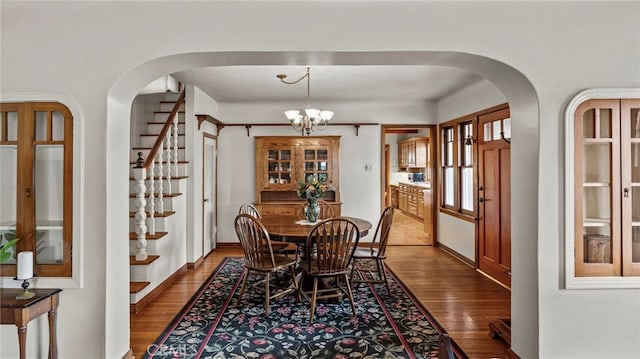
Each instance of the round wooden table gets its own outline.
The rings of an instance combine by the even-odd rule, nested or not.
[[[307,236],[313,227],[313,225],[305,224],[297,224],[296,221],[300,221],[300,218],[293,216],[271,215],[266,215],[262,217],[261,221],[272,239],[282,241],[301,244],[306,242]],[[354,217],[343,217],[351,220],[355,223],[359,230],[361,238],[368,234],[368,231],[372,228],[372,224],[366,220]]]

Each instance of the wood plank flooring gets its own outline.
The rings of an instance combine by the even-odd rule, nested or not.
[[[470,358],[505,358],[507,347],[503,342],[489,337],[489,322],[497,318],[510,318],[510,292],[470,267],[439,249],[431,246],[397,245],[389,245],[387,264],[462,348]],[[160,296],[153,301],[140,313],[130,316],[131,335],[131,347],[136,358],[140,358],[148,348],[206,279],[225,256],[241,256],[243,251],[239,248],[220,248],[211,253],[198,268],[189,271],[177,280]],[[406,223],[393,228],[392,232],[397,241],[417,233],[419,229]]]

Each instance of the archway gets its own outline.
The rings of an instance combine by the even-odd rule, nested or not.
[[[166,74],[197,67],[231,65],[284,65],[289,64],[330,65],[433,65],[455,67],[474,72],[490,81],[504,94],[510,106],[512,120],[512,139],[516,145],[512,150],[512,236],[519,239],[512,244],[512,348],[519,353],[538,353],[538,276],[537,255],[531,256],[538,249],[538,206],[539,114],[537,96],[533,87],[523,74],[507,64],[485,57],[470,54],[449,52],[397,52],[342,52],[320,53],[296,52],[252,52],[194,53],[175,55],[155,59],[138,66],[126,73],[114,84],[109,93],[107,107],[107,148],[106,161],[108,178],[124,180],[107,181],[107,193],[106,238],[122,238],[128,234],[127,218],[120,214],[128,212],[127,202],[119,199],[127,198],[128,190],[128,149],[121,145],[121,139],[129,137],[129,122],[131,105],[135,96],[146,84]],[[106,346],[110,344],[110,328],[118,327],[109,321],[128,319],[128,271],[121,270],[128,267],[128,247],[125,241],[107,241],[106,248],[107,295],[106,310],[112,314],[107,317]]]

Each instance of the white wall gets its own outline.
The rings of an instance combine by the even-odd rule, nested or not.
[[[347,2],[157,2],[33,2],[0,2],[2,95],[33,92],[65,95],[79,108],[74,118],[87,135],[76,149],[84,157],[77,169],[87,188],[81,195],[82,209],[73,224],[87,229],[86,238],[73,237],[86,245],[74,259],[80,262],[85,287],[62,291],[58,325],[60,358],[119,358],[129,349],[128,310],[128,251],[127,234],[128,150],[121,140],[129,138],[130,105],[138,91],[159,76],[197,66],[233,64],[431,64],[466,68],[490,80],[507,98],[514,118],[512,161],[512,233],[520,239],[512,248],[513,272],[512,303],[512,349],[523,358],[635,358],[640,355],[638,290],[562,290],[563,238],[563,212],[562,112],[571,95],[590,87],[640,87],[640,33],[637,20],[640,5],[636,2],[479,2]],[[0,356],[15,357],[17,350],[14,327],[2,326]],[[46,329],[40,322],[30,328],[29,349],[46,347]],[[330,19],[329,26],[307,26],[310,12],[315,18]],[[221,177],[239,176],[228,160],[220,170]],[[252,193],[219,193],[230,202]],[[355,180],[369,178],[356,170],[351,174]],[[371,128],[361,129],[361,136],[370,136]],[[181,23],[187,26],[157,26],[168,23]],[[226,127],[222,132],[245,131]],[[232,150],[236,143],[226,143]],[[243,178],[245,185],[253,179]]]

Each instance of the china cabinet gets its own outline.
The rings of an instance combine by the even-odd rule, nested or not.
[[[340,215],[339,176],[339,136],[256,136],[255,140],[256,148],[256,200],[255,204],[262,214],[281,214],[296,215],[301,201],[296,192],[296,184],[298,180],[303,180],[312,175],[322,181],[326,181],[333,189],[325,192],[324,200],[331,204],[336,215]]]
[[[578,106],[574,114],[574,207],[574,223],[575,275],[579,277],[614,276],[640,276],[640,99],[619,100],[615,99],[592,99],[584,102]]]

